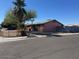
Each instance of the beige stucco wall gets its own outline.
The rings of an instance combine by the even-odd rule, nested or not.
[[[22,34],[17,30],[12,30],[2,29],[0,33],[1,33],[1,36],[10,37],[20,36]]]

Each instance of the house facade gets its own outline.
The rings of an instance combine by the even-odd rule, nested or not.
[[[56,20],[52,20],[44,23],[36,24],[27,25],[26,27],[27,31],[32,31],[45,32],[58,32],[62,31],[64,25],[59,22]]]
[[[65,32],[79,32],[79,25],[66,25],[65,28]]]

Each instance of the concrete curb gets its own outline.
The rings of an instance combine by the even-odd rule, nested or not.
[[[0,43],[7,42],[18,41],[23,40],[34,39],[34,37],[28,37],[28,39],[26,35],[25,37],[8,37],[10,38],[6,37],[0,37]],[[79,33],[55,33],[57,34],[52,34],[52,36],[57,35],[63,36],[68,35],[75,35],[79,34]],[[47,37],[47,35],[35,35],[36,37],[41,38]]]
[[[54,35],[63,35],[61,36],[66,35],[75,35],[79,34],[79,33],[58,33]]]

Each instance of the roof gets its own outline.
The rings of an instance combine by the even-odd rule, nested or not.
[[[56,20],[50,20],[45,22],[34,24],[30,24],[26,25],[29,26],[33,25],[31,26],[36,25],[41,25],[51,22],[56,22],[62,25],[63,27],[64,25],[63,24]]]
[[[79,28],[79,24],[71,24],[67,25],[64,26],[68,26],[71,27],[74,26],[78,26]]]

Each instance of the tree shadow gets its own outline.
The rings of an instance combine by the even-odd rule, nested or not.
[[[52,36],[58,37],[62,37],[62,35],[54,35]]]
[[[62,37],[62,35],[50,34],[52,33],[48,34],[47,33],[47,37],[54,37],[52,36],[58,37]]]

